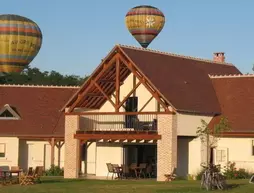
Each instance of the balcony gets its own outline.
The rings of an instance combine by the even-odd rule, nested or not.
[[[148,113],[126,112],[110,112],[106,113],[103,112],[99,113],[89,113],[80,115],[79,125],[79,129],[76,134],[89,133],[125,133],[157,133],[157,122],[158,114],[154,113]]]

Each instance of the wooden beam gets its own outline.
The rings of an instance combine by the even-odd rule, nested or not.
[[[114,63],[116,58],[115,56],[108,62],[110,63],[105,63],[103,66],[103,68],[96,77],[92,80],[91,78],[90,83],[88,86],[87,86],[85,90],[81,93],[76,101],[72,104],[68,110],[68,112],[74,111],[73,110],[80,101],[87,93],[91,88],[94,85],[92,84],[91,84],[92,81],[96,82],[105,72],[106,71],[111,67],[112,63]]]
[[[119,108],[120,108],[119,104],[120,98],[120,61],[119,57],[117,57],[116,64],[116,80],[115,85],[116,83],[116,95],[115,99],[116,97],[115,107],[115,111],[118,112],[119,112]]]
[[[140,112],[144,111],[143,110],[149,103],[154,97],[152,95],[150,98],[143,106],[139,111]]]
[[[96,97],[105,97],[101,94],[95,93],[87,93],[86,97],[87,96]]]
[[[125,109],[126,109],[126,107],[123,103],[122,107]],[[114,94],[111,95],[115,98],[116,98],[116,95]],[[119,106],[119,108],[120,108],[120,107]]]
[[[55,154],[55,138],[51,138],[51,143],[50,141],[51,149],[51,165],[54,165],[55,156],[54,158]]]
[[[120,102],[119,107],[120,108],[124,103],[124,101],[125,103],[127,99],[132,95],[142,82],[140,80],[137,85],[136,83],[136,86],[133,88],[132,89],[126,97]]]
[[[133,89],[136,85],[136,78],[133,74]],[[133,93],[134,98],[136,95],[136,89]]]
[[[155,134],[75,134],[74,137],[75,139],[84,140],[101,140],[99,139],[108,140],[157,140],[161,139],[161,135]]]
[[[168,114],[175,114],[172,112],[72,112],[70,113],[66,112],[65,115],[151,115]]]
[[[60,141],[56,143],[56,147],[58,148],[58,167],[60,167],[61,155],[61,149],[64,144],[65,143]]]
[[[110,98],[103,90],[95,81],[92,81],[93,83],[98,89],[105,97],[113,106],[114,107],[116,108],[116,105],[114,103]]]
[[[113,80],[101,79],[102,80],[98,80],[97,82],[108,83],[115,83],[116,81],[117,80]],[[119,81],[120,85],[122,85],[124,83],[121,81]]]

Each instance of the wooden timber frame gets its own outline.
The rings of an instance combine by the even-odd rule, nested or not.
[[[51,152],[50,163],[52,165],[56,165],[54,164],[55,160],[55,147],[57,147],[58,151],[58,161],[57,166],[61,167],[60,166],[61,154],[61,149],[64,144],[64,137],[57,137],[41,136],[20,136],[19,139],[28,140],[30,140],[45,141],[49,142],[51,148]]]
[[[118,115],[125,114],[123,115],[132,114],[129,112],[118,112],[121,107],[125,109],[124,105],[128,98],[136,95],[136,91],[141,84],[150,92],[151,96],[147,102],[142,106],[138,112],[132,113],[141,114],[174,114],[175,112],[169,108],[170,104],[166,99],[151,82],[138,68],[123,51],[120,46],[116,46],[102,62],[93,73],[88,80],[84,83],[76,94],[70,99],[62,110],[68,107],[67,111],[65,113],[66,116],[71,115],[98,115],[107,114],[105,115],[114,114]],[[102,137],[102,134],[75,134],[75,138],[80,140],[89,141],[105,139],[106,140],[133,140],[134,138],[138,140],[157,140],[161,138],[157,133],[152,135],[148,135],[144,133],[140,133],[130,136],[119,132],[119,135],[106,133]],[[125,97],[120,101],[120,88],[124,81],[132,73],[133,75],[133,87]],[[114,112],[79,112],[75,111],[75,108],[96,109],[100,109],[107,100],[114,107]],[[154,97],[159,105],[163,107],[163,111],[158,110],[154,112],[144,112],[145,108]]]

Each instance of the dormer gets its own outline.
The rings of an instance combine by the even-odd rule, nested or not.
[[[4,105],[0,110],[0,120],[20,120],[21,118],[17,111],[15,107],[13,107],[8,104]]]

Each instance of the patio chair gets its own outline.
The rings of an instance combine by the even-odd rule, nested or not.
[[[171,173],[170,174],[166,174],[164,175],[166,179],[164,180],[167,181],[171,181],[175,179],[177,177],[176,172],[176,168],[173,168]]]
[[[137,163],[132,163],[129,168],[131,173],[132,175],[133,173],[133,177],[134,175],[137,179],[136,167],[137,169]]]
[[[117,178],[120,179],[122,179],[122,171],[123,173],[121,166],[120,168],[118,164],[112,164],[114,172],[117,174]]]
[[[254,175],[252,175],[249,181],[249,183],[254,184]]]
[[[129,167],[127,165],[123,165],[122,163],[121,167],[122,165],[122,177],[125,177],[127,179],[129,177],[130,173]]]
[[[116,174],[117,174],[115,170],[114,169],[113,164],[109,163],[106,163],[108,171],[107,178],[108,179],[109,174],[112,173],[112,180],[114,176]]]
[[[146,175],[150,178],[151,178],[153,171],[152,165],[150,164],[149,164],[146,169]]]
[[[37,166],[34,172],[31,175],[31,171],[27,171],[29,172],[26,174],[21,175],[20,180],[20,185],[31,185],[37,183],[35,182],[41,183],[40,177],[43,175],[43,166]]]
[[[139,178],[140,178],[142,174],[144,178],[146,177],[145,173],[147,165],[146,163],[141,163],[139,166]]]

